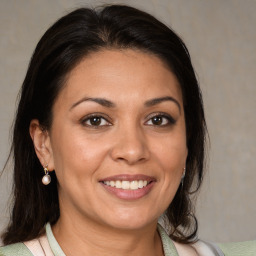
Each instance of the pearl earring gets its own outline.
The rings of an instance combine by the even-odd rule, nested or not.
[[[183,184],[186,172],[186,167],[183,168],[183,173],[181,179],[181,184],[183,188]]]
[[[185,177],[186,172],[186,168],[184,166],[183,171],[183,173],[181,179],[183,180]]]
[[[47,167],[48,167],[47,164],[44,168],[45,175],[44,175],[42,179],[42,182],[44,185],[48,185],[51,181],[51,176],[49,175],[49,171]]]

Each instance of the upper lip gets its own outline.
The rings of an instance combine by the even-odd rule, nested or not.
[[[100,182],[107,181],[118,181],[116,180],[123,181],[128,181],[141,180],[150,182],[151,181],[155,181],[156,179],[154,177],[146,175],[140,174],[130,175],[132,174],[119,174],[121,175],[116,175],[107,177],[100,180]]]

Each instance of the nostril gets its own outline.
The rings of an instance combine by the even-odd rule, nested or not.
[[[131,163],[146,161],[144,160],[148,159],[148,153],[143,150],[133,151],[125,150],[125,148],[123,148],[118,150],[116,149],[112,151],[111,156],[115,161],[123,161],[133,164]]]

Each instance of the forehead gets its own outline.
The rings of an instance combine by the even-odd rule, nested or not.
[[[77,66],[69,73],[63,90],[60,94],[61,97],[69,100],[81,96],[84,94],[90,94],[90,96],[98,96],[114,98],[121,100],[131,96],[134,98],[138,97],[142,98],[143,97],[162,96],[170,93],[179,98],[182,98],[180,87],[177,79],[170,69],[160,58],[155,55],[137,50],[127,49],[123,50],[102,50],[91,54],[83,58]]]

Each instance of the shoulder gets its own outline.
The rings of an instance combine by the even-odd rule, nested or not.
[[[28,249],[24,244],[25,243],[17,243],[9,245],[1,247],[0,248],[0,256],[32,256],[31,252]]]
[[[234,243],[230,243],[218,244],[218,245],[226,256],[242,256],[240,255],[247,256],[255,256],[256,254],[256,240],[252,241],[240,242]]]
[[[186,256],[198,256],[198,254],[194,247],[192,245],[188,244],[183,244],[175,242],[174,243],[174,244],[176,248],[179,255]]]
[[[200,240],[190,244],[183,244],[175,243],[176,248],[179,253],[179,255],[186,256],[206,256],[204,255],[211,256],[224,256],[223,252],[221,250],[216,244],[207,242]]]

